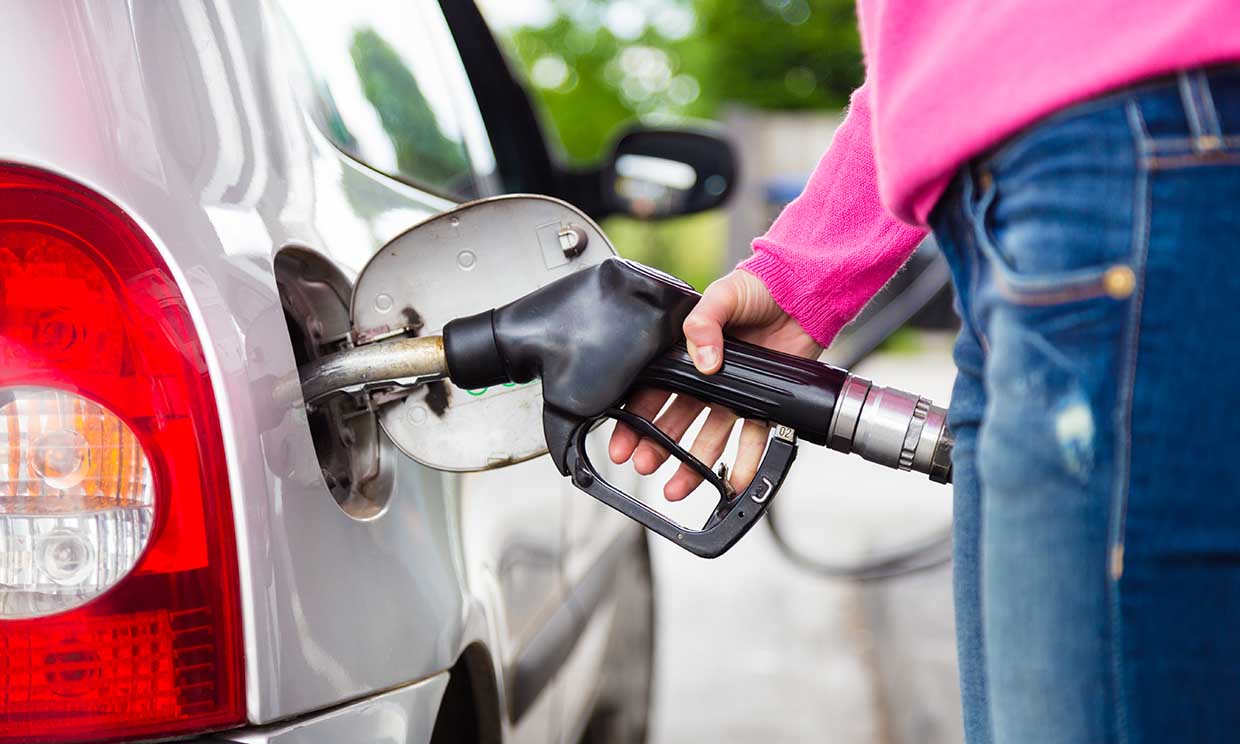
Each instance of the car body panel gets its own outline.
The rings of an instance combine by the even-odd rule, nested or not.
[[[362,521],[343,513],[324,486],[301,402],[276,400],[274,384],[296,379],[296,366],[273,272],[274,256],[284,247],[297,247],[326,257],[351,280],[382,243],[452,203],[370,170],[331,147],[298,106],[279,55],[271,5],[240,0],[164,2],[17,0],[0,5],[0,99],[8,109],[0,124],[0,159],[58,171],[114,201],[136,220],[161,250],[186,296],[209,362],[226,446],[240,561],[248,719],[260,726],[373,695],[448,670],[465,647],[476,640],[494,649],[498,676],[528,633],[564,599],[565,505],[580,498],[544,459],[497,473],[461,476],[439,474],[402,457],[395,464],[393,494],[381,515]],[[519,740],[554,741],[560,728],[558,679],[512,735]],[[592,545],[585,523],[574,531],[574,544]],[[612,519],[598,537],[601,546],[621,522]],[[591,686],[588,669],[575,674],[575,686]]]
[[[382,742],[386,744],[419,744],[430,739],[437,710],[448,682],[447,672],[319,715],[288,723],[222,734],[212,738],[200,740],[198,744],[218,743],[241,744],[322,744],[326,742]]]

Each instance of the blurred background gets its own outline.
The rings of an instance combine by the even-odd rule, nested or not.
[[[669,270],[700,288],[748,252],[748,242],[781,205],[795,196],[839,121],[841,109],[863,74],[852,0],[484,0],[479,4],[522,72],[540,108],[550,141],[558,141],[564,161],[582,167],[592,166],[608,155],[618,134],[637,118],[651,124],[698,119],[719,123],[740,146],[743,186],[732,193],[731,208],[657,223],[614,217],[604,226],[622,253]]]
[[[912,475],[893,472],[814,448],[805,448],[769,519],[780,531],[757,529],[726,556],[705,562],[656,539],[653,543],[658,605],[657,667],[652,741],[928,743],[961,741],[946,535],[950,525],[950,491]],[[720,134],[732,143],[740,170],[722,208],[658,221],[611,215],[602,224],[621,254],[678,275],[701,289],[749,254],[749,244],[800,191],[839,123],[849,94],[862,80],[863,70],[852,0],[477,0],[533,101],[550,145],[567,169],[595,170],[616,152],[616,141],[638,122],[647,127],[690,127]],[[945,266],[929,242],[829,351],[826,358],[875,379],[948,402],[953,372],[948,351],[955,320]],[[667,471],[646,479],[650,501],[656,501]],[[702,519],[684,502],[669,511],[687,523]]]

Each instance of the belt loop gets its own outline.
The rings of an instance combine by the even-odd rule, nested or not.
[[[1202,69],[1188,70],[1177,74],[1178,85],[1192,137],[1192,144],[1194,151],[1200,154],[1213,152],[1222,149],[1223,141],[1221,128],[1207,77]]]

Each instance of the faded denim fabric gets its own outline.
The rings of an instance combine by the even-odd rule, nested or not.
[[[948,422],[954,433],[956,612],[965,725],[968,744],[1137,744],[1240,741],[1240,450],[1234,446],[1240,438],[1240,68],[1190,71],[1104,96],[1053,115],[962,170],[932,216],[934,231],[952,267],[963,325],[954,353],[959,370]]]

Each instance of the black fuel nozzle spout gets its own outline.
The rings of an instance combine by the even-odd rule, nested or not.
[[[945,411],[919,396],[873,384],[842,369],[727,338],[722,367],[713,375],[704,375],[695,368],[682,340],[682,323],[701,296],[681,281],[634,262],[613,258],[563,278],[503,307],[450,322],[444,329],[444,349],[449,379],[467,389],[541,378],[544,404],[543,419],[547,446],[556,468],[579,488],[698,556],[715,557],[728,549],[762,516],[794,461],[798,437],[892,467],[928,473],[934,481],[949,482],[951,438],[945,427]],[[700,476],[719,493],[719,502],[702,529],[687,529],[611,485],[588,459],[584,437],[604,417],[617,420],[657,443]],[[621,408],[630,391],[643,386],[691,395],[711,404],[726,406],[741,417],[769,422],[776,426],[753,480],[741,493],[647,420]]]
[[[574,431],[583,421],[592,420],[620,404],[644,369],[681,340],[681,324],[700,296],[685,283],[647,267],[616,257],[558,280],[503,307],[449,322],[444,329],[444,345],[449,377],[457,386],[470,389],[510,382],[523,383],[541,377],[544,403],[544,429],[551,457],[563,476],[569,474],[568,452]]]

